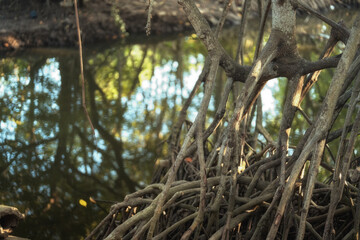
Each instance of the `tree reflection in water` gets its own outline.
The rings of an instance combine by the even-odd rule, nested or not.
[[[173,123],[201,70],[204,51],[203,47],[195,37],[179,37],[175,40],[143,44],[109,44],[105,47],[89,48],[85,50],[85,71],[87,102],[89,112],[95,128],[95,136],[93,136],[81,106],[81,92],[77,51],[66,49],[36,49],[11,57],[1,59],[0,70],[0,177],[1,185],[0,198],[2,204],[16,206],[27,215],[26,219],[16,230],[16,235],[37,239],[79,239],[87,234],[105,215],[112,201],[121,200],[128,193],[147,184],[151,181],[155,160],[167,156],[167,142]],[[304,102],[308,109],[313,109],[315,114],[317,106],[309,106],[314,103],[321,104],[322,89],[328,82],[330,71],[325,71],[319,84]],[[209,112],[210,117],[218,104],[225,75],[219,74],[216,88]],[[228,52],[235,53],[236,32],[230,31],[225,34],[224,40]],[[305,38],[298,40],[304,42],[302,55],[307,54],[306,47],[324,43],[321,39],[314,39],[308,33]],[[268,131],[276,134],[278,127],[278,121],[265,112]],[[256,35],[256,31],[244,41],[246,49],[252,49]],[[279,90],[272,93],[276,99],[283,99],[285,86],[279,84]],[[292,134],[301,136],[305,128],[302,121],[298,121],[297,130]],[[188,120],[193,120],[197,108],[196,103],[188,111]],[[322,26],[316,27],[312,24],[312,31],[327,31]],[[245,62],[254,57],[250,51],[246,51]],[[312,48],[308,58],[314,60],[315,55]],[[278,100],[274,110],[281,110],[281,104]],[[78,202],[82,199],[88,203],[85,207]],[[90,195],[97,203],[89,201]]]
[[[26,220],[17,228],[16,234],[34,239],[78,239],[87,234],[107,210],[110,205],[105,200],[115,201],[121,199],[128,193],[150,182],[155,160],[166,154],[166,142],[171,125],[196,77],[193,73],[201,70],[202,57],[199,53],[199,49],[185,46],[197,40],[181,38],[174,41],[142,45],[115,45],[105,48],[87,50],[85,76],[87,83],[87,105],[97,134],[93,137],[81,105],[81,88],[79,84],[79,64],[76,50],[32,50],[17,56],[2,59],[0,99],[1,119],[0,148],[1,156],[1,203],[17,206],[27,214]],[[78,203],[81,198],[87,202],[86,208]],[[88,200],[90,196],[98,202],[95,204]]]

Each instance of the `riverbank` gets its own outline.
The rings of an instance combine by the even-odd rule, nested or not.
[[[78,43],[74,9],[72,5],[66,7],[63,3],[72,0],[63,0],[63,2],[59,2],[51,0],[49,5],[45,4],[44,1],[4,0],[0,2],[0,52],[4,52],[19,49],[37,47],[66,47],[77,46]],[[82,35],[83,44],[97,43],[103,41],[120,39],[132,34],[136,34],[146,38],[145,29],[147,17],[147,9],[148,1],[144,0],[84,0],[84,6],[79,9],[80,24]],[[155,0],[153,8],[151,30],[151,35],[161,35],[189,30],[193,29],[192,28],[177,0]],[[197,0],[196,5],[211,25],[215,25],[220,17],[223,9],[223,0]],[[241,6],[242,0],[233,0],[225,25],[235,25],[240,23],[241,17]],[[304,0],[305,3],[313,7],[323,9],[330,5],[333,0],[319,2],[312,0]],[[251,7],[251,17],[257,17],[257,11],[256,0]]]
[[[7,6],[0,6],[0,51],[7,51],[21,48],[38,47],[51,47],[76,46],[78,41],[77,38],[74,7],[70,6],[68,7],[60,6],[61,3],[51,2],[49,7],[45,4],[31,4],[24,6],[20,4],[10,4]],[[145,30],[147,15],[147,1],[142,0],[92,1],[85,1],[85,5],[79,11],[80,23],[82,34],[82,39],[84,44],[97,42],[107,40],[123,38],[128,34],[140,34],[146,37]],[[151,35],[179,32],[191,29],[191,26],[181,8],[177,3],[177,0],[164,0],[160,1],[156,1],[153,10]],[[199,1],[198,6],[200,10],[211,24],[215,24],[221,13],[222,4],[217,1]],[[238,24],[240,21],[240,7],[233,6],[227,20],[227,24]]]

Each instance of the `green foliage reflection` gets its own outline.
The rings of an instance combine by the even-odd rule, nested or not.
[[[205,49],[194,35],[174,40],[143,44],[112,44],[104,48],[87,49],[85,59],[85,76],[87,83],[86,91],[88,108],[95,127],[96,136],[92,136],[81,106],[81,93],[77,50],[55,50],[42,53],[35,51],[12,58],[0,59],[0,157],[1,181],[0,197],[2,204],[13,205],[26,212],[28,216],[25,222],[18,229],[18,235],[35,239],[79,239],[87,234],[108,210],[109,204],[100,200],[119,201],[128,193],[150,182],[156,160],[167,155],[167,142],[170,131],[181,107],[197,79],[204,61]],[[322,72],[320,78],[303,103],[308,115],[314,120],[332,76],[332,70]],[[314,61],[318,55],[308,53],[307,48],[324,44],[324,39],[312,39],[311,34],[302,36],[298,41],[302,43],[299,53]],[[217,85],[208,114],[208,124],[216,111],[226,77],[221,73],[218,77]],[[277,86],[272,95],[276,102],[273,111],[277,112],[281,110],[286,88],[286,80],[276,79]],[[265,126],[276,142],[281,115],[276,118],[270,111],[264,113]],[[256,35],[256,26],[254,32],[244,38],[244,60],[246,65],[252,61]],[[299,114],[294,123],[295,129],[292,133],[290,145],[296,145],[307,127]],[[234,57],[237,35],[236,31],[230,30],[222,40],[227,51]],[[188,120],[193,121],[202,95],[202,89],[188,112]],[[80,199],[87,201],[87,208],[79,204]],[[336,141],[329,146],[330,151],[336,149]],[[99,201],[95,204],[88,201],[90,196]],[[330,153],[325,153],[325,158],[331,162]],[[336,126],[342,127],[342,123],[337,121]],[[320,174],[320,178],[327,177]]]

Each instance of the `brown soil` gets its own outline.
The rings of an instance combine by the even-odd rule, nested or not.
[[[22,0],[12,1],[7,1],[13,4],[6,4],[7,0],[0,2],[0,51],[6,51],[15,49],[31,47],[58,46],[73,46],[77,45],[77,38],[74,7],[62,7],[58,2],[51,1],[50,7],[45,4],[39,4],[40,1],[30,1],[32,4],[21,4]],[[142,0],[87,0],[79,12],[82,37],[84,43],[91,43],[106,40],[122,38],[126,36],[121,29],[121,21],[125,23],[126,32],[132,34],[141,34],[145,36],[145,28],[147,16],[147,7],[148,1]],[[160,34],[183,31],[191,28],[181,8],[177,3],[177,0],[157,0],[155,3],[152,18],[152,29],[151,34]],[[222,4],[215,0],[199,0],[196,4],[211,24],[215,24],[221,13]],[[228,17],[228,23],[239,23],[240,19],[238,12],[239,8],[234,7]],[[118,12],[121,20],[117,22],[114,16],[115,12]],[[31,16],[35,11],[37,17]]]

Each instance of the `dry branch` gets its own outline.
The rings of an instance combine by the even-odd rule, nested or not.
[[[192,0],[179,0],[192,26],[208,52],[202,72],[179,116],[168,142],[169,146],[168,160],[172,165],[163,176],[159,170],[154,178],[154,183],[143,189],[126,196],[123,202],[115,204],[108,215],[94,230],[87,239],[93,236],[103,228],[104,239],[162,239],[235,239],[245,235],[245,239],[274,239],[279,237],[303,239],[310,237],[321,240],[321,233],[327,239],[335,223],[340,222],[354,214],[358,214],[360,203],[354,204],[352,199],[359,196],[359,189],[351,184],[345,185],[346,177],[352,162],[353,152],[360,125],[360,113],[354,113],[359,100],[359,76],[351,87],[359,68],[360,57],[353,61],[359,45],[360,34],[359,17],[350,34],[344,26],[333,21],[293,0],[272,0],[272,28],[269,39],[262,50],[260,48],[266,17],[269,10],[270,0],[261,11],[260,31],[254,62],[249,66],[239,65],[238,56],[233,60],[217,40],[232,0],[225,1],[225,7],[215,34]],[[298,53],[295,32],[296,10],[299,6],[333,27],[330,39],[318,61],[312,62],[304,60]],[[294,122],[298,109],[306,117],[306,110],[301,108],[301,102],[317,80],[321,70],[336,67],[336,71],[317,116],[312,122],[308,116],[308,128],[293,151],[288,150]],[[254,104],[266,82],[275,77],[285,77],[289,80],[278,136],[273,136],[263,127],[261,101]],[[220,66],[226,74],[227,78],[220,103],[209,126],[205,128],[209,101],[213,94],[214,82]],[[182,125],[186,120],[186,112],[201,84],[205,85],[204,95],[196,118],[185,136],[181,136]],[[326,144],[340,137],[341,143],[336,155],[336,164],[332,165],[323,161],[323,154]],[[348,237],[359,232],[358,219],[337,228],[339,237]],[[344,128],[335,131],[332,126],[350,98],[350,105]],[[317,178],[320,166],[325,167],[333,176],[333,182],[320,183]],[[330,53],[339,39],[347,44],[342,55],[330,57]],[[235,106],[230,102],[231,91],[237,81],[244,82],[243,87],[235,99]],[[215,136],[214,145],[209,147],[206,141]],[[264,136],[266,142],[259,144],[259,134]],[[246,18],[245,13],[241,29],[245,29]],[[256,128],[250,124],[256,115]],[[187,157],[191,158],[192,162],[183,161]],[[355,169],[350,170],[354,179]],[[117,213],[119,222],[114,221]],[[214,134],[216,129],[222,134]],[[341,156],[344,160],[340,165]]]

